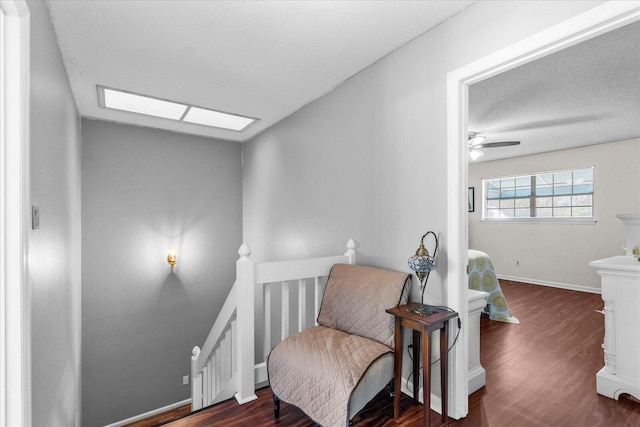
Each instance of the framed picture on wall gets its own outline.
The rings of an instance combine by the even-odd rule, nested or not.
[[[474,212],[475,210],[475,202],[474,187],[468,187],[468,212]]]

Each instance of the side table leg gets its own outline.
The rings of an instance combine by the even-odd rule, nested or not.
[[[422,358],[423,380],[423,395],[424,417],[424,423],[425,427],[430,427],[430,409],[431,369],[430,334],[429,330],[422,330]]]
[[[394,344],[395,348],[394,361],[394,372],[395,376],[394,381],[394,418],[398,418],[400,415],[400,407],[402,372],[403,341],[403,332],[400,317],[395,317],[395,333]]]
[[[413,329],[413,390],[414,404],[419,405],[419,389],[420,367],[419,351],[421,343],[421,335],[419,331]]]
[[[448,417],[448,352],[448,321],[445,321],[443,327],[440,331],[440,354],[441,364],[440,362],[441,369],[440,374],[441,378],[442,410],[441,412],[442,416],[442,422],[446,424]]]

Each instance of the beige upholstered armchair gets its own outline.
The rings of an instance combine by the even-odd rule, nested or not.
[[[277,345],[270,353],[267,364],[269,379],[275,403],[275,417],[279,418],[280,400],[292,404],[301,409],[316,422],[324,426],[348,426],[355,415],[394,378],[394,318],[384,310],[406,302],[409,286],[409,274],[364,266],[338,264],[333,267],[328,278],[318,318],[318,325],[289,337]]]

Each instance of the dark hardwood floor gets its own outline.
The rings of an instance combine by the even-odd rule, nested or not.
[[[600,295],[501,280],[500,284],[513,314],[522,322],[517,325],[481,319],[481,362],[487,372],[486,386],[469,397],[469,415],[463,419],[450,421],[449,426],[485,426],[498,427],[543,426],[582,427],[640,426],[640,403],[631,399],[613,400],[596,394],[595,375],[603,365],[602,344],[604,333],[602,314],[595,312],[603,307]],[[242,406],[233,401],[222,403],[165,425],[169,427],[237,426],[315,426],[313,422],[295,407],[282,403],[279,422],[273,419],[273,404],[269,388],[257,391],[258,399]],[[403,394],[402,402],[403,410],[401,418],[394,421],[392,403],[387,391],[378,395],[354,420],[354,426],[416,426],[422,424],[422,406],[412,406],[412,400]],[[440,426],[440,415],[431,411],[431,425]]]
[[[187,415],[191,412],[191,404],[189,403],[168,411],[160,413],[151,417],[132,423],[128,424],[123,427],[152,427],[158,425],[183,417]]]
[[[451,424],[464,426],[640,426],[640,403],[625,399],[617,401],[597,394],[595,374],[604,366],[602,346],[604,335],[603,315],[595,311],[604,308],[600,295],[508,281],[499,281],[512,312],[520,321],[519,325],[508,324],[481,319],[481,362],[487,373],[486,386],[469,397],[469,415],[464,419]]]

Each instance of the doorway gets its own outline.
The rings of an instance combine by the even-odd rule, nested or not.
[[[468,89],[470,85],[607,32],[636,21],[640,20],[640,8],[636,3],[608,2],[549,29],[504,49],[449,73],[447,77],[447,130],[448,196],[447,205],[450,219],[447,228],[447,246],[449,255],[447,261],[448,282],[458,284],[448,289],[447,304],[462,313],[468,312],[466,267],[468,260],[468,214],[467,209],[468,177],[467,138],[468,130]],[[467,386],[468,376],[468,335],[464,329],[460,337],[463,344],[460,351],[452,351],[450,379],[450,404],[449,413],[456,418],[463,418],[468,412]]]
[[[28,251],[28,227],[30,215],[29,202],[29,120],[29,11],[24,1],[3,1],[0,5],[0,95],[0,121],[2,130],[0,136],[0,227],[3,241],[0,251],[0,381],[4,385],[0,391],[0,425],[31,425],[30,374],[30,351],[28,281],[26,262]]]

